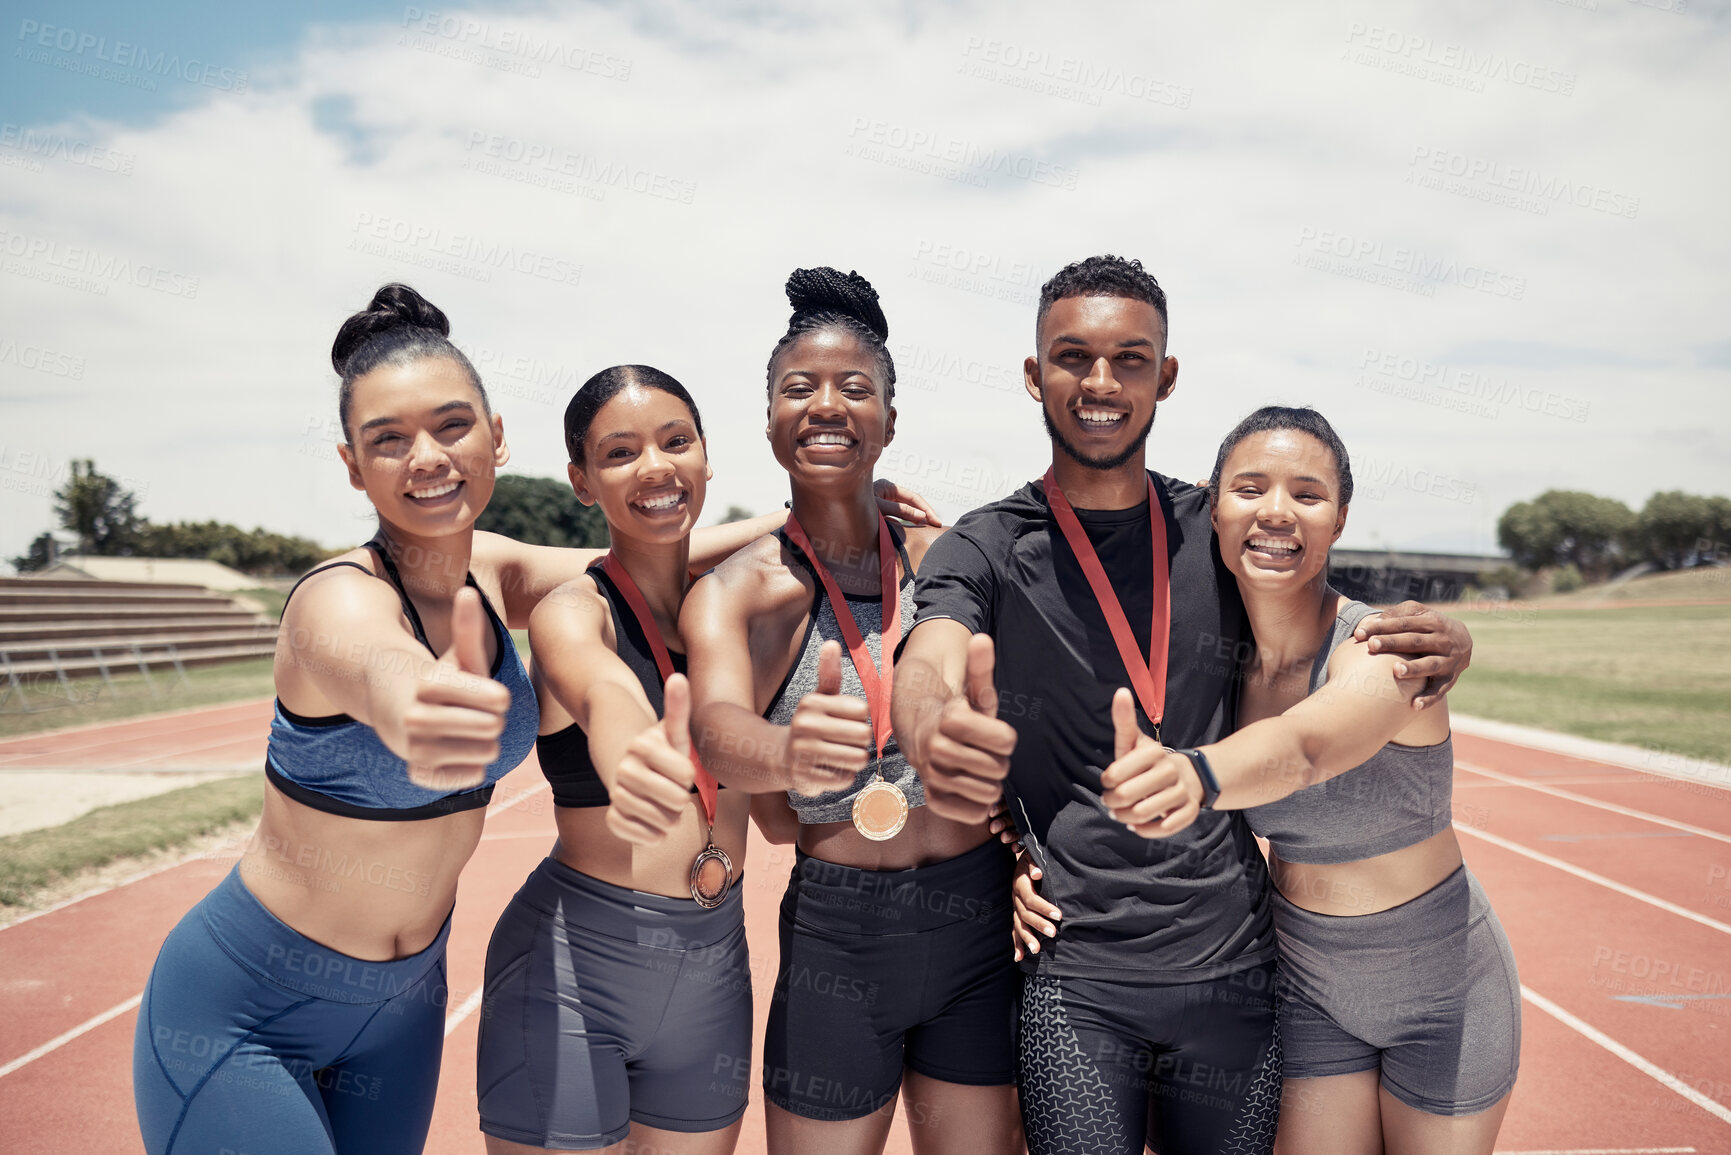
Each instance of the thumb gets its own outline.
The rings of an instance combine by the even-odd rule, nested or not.
[[[1115,693],[1112,703],[1112,713],[1115,750],[1114,759],[1121,759],[1135,748],[1143,736],[1137,723],[1134,700],[1129,688],[1120,687]]]
[[[690,736],[691,694],[688,680],[683,674],[675,673],[670,675],[663,688],[664,708],[663,724],[668,741],[676,751],[689,755],[691,744]]]
[[[486,620],[477,592],[471,588],[465,588],[457,592],[452,611],[450,644],[439,660],[441,664],[454,667],[468,673],[487,677],[490,672],[486,654]]]
[[[994,684],[995,646],[992,637],[984,634],[975,634],[969,639],[966,662],[965,691],[968,700],[973,709],[989,717],[996,717],[998,702]]]
[[[816,692],[825,695],[835,695],[840,693],[842,685],[841,647],[838,642],[831,640],[824,643],[820,649]]]

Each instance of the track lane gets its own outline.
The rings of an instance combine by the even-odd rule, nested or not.
[[[1514,942],[1526,986],[1724,1105],[1731,1102],[1731,999],[1688,999],[1674,1007],[1627,999],[1710,993],[1731,964],[1722,935],[1469,836],[1461,840]],[[135,995],[167,930],[229,867],[227,858],[186,863],[0,931],[0,1010],[9,1025],[0,1042],[0,1065]],[[1529,1003],[1525,1010],[1522,1072],[1498,1149],[1507,1152],[1664,1148],[1731,1151],[1731,1128]],[[131,1110],[130,1059],[135,1011],[126,1011],[0,1080],[0,1149],[48,1152],[141,1151]],[[1698,837],[1630,838],[1662,827],[1462,771],[1457,773],[1457,818],[1592,871],[1638,887],[1629,871],[1648,870],[1653,887],[1674,886],[1677,870],[1645,860],[1671,858],[1684,843],[1726,844]],[[1640,810],[1715,830],[1731,830],[1731,793],[1464,735],[1456,740],[1463,761]],[[552,841],[551,801],[531,797],[490,819],[486,837],[464,876],[452,938],[452,1009],[479,984],[487,937],[497,912]],[[769,847],[754,833],[744,882],[759,1044],[774,972],[776,907],[792,856],[788,848]],[[483,1151],[475,1125],[473,1071],[477,1015],[471,1013],[448,1037],[430,1152]],[[1673,900],[1731,924],[1731,885],[1715,880]],[[750,1155],[763,1151],[760,1093],[754,1088],[739,1152]],[[501,782],[495,807],[540,784],[532,761]],[[1726,859],[1692,850],[1682,853],[1683,875],[1706,877]],[[1563,843],[1535,839],[1556,831],[1614,836]],[[904,1125],[897,1121],[892,1150],[907,1151]],[[1616,843],[1638,844],[1638,852],[1603,853]]]

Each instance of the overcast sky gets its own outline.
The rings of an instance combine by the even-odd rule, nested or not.
[[[335,460],[335,381],[327,356],[337,325],[385,280],[405,279],[447,311],[504,416],[515,472],[562,477],[561,412],[574,388],[603,366],[646,361],[685,381],[703,408],[715,470],[708,510],[773,508],[787,489],[763,439],[764,361],[788,319],[782,282],[800,264],[857,269],[881,290],[899,372],[899,433],[879,472],[919,486],[950,519],[1039,475],[1049,454],[1035,405],[1020,388],[1039,284],[1065,262],[1105,250],[1140,258],[1168,289],[1180,383],[1150,442],[1153,468],[1195,480],[1237,418],[1271,401],[1319,407],[1351,449],[1358,489],[1343,544],[1493,552],[1499,512],[1550,487],[1581,488],[1640,505],[1654,490],[1731,493],[1725,123],[1731,110],[1731,17],[1723,0],[1496,0],[1446,5],[1388,2],[1089,5],[1085,20],[1051,3],[840,5],[691,3],[271,6],[7,4],[0,120],[0,557],[15,555],[52,522],[50,495],[76,457],[128,482],[152,521],[213,518],[347,545],[369,536],[368,509]]]

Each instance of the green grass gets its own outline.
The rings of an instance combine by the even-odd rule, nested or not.
[[[112,721],[155,713],[268,696],[273,693],[272,658],[258,659],[189,669],[183,685],[172,668],[154,668],[150,675],[157,694],[153,696],[142,674],[115,674],[112,692],[99,677],[71,679],[72,699],[54,681],[44,681],[25,690],[26,700],[34,712],[20,713],[17,693],[6,701],[0,719],[0,737],[9,737],[52,729]]]
[[[64,825],[0,837],[0,904],[27,906],[41,887],[123,858],[173,848],[214,830],[257,817],[263,804],[263,775],[253,775],[208,781],[143,799],[97,808]]]
[[[1627,607],[1596,609],[1558,607],[1553,603],[1538,609],[1514,606],[1489,611],[1443,608],[1469,625],[1475,640],[1473,666],[1448,698],[1454,711],[1598,739],[1731,763],[1731,605]]]

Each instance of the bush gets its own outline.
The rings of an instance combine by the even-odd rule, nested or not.
[[[1576,591],[1582,588],[1585,583],[1580,571],[1573,563],[1560,567],[1552,576],[1551,588],[1553,593],[1564,594]]]

